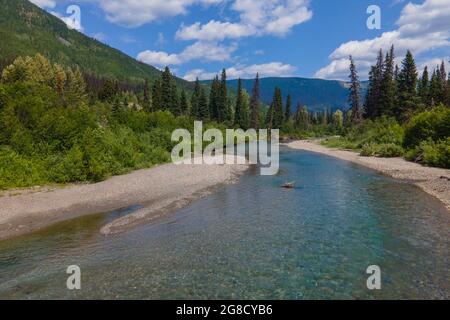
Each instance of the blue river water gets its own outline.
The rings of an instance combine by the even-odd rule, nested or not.
[[[253,168],[241,178],[238,184],[219,187],[217,192],[153,223],[110,237],[101,236],[98,231],[105,223],[134,209],[86,217],[58,224],[40,232],[0,243],[0,299],[247,299],[450,299],[450,215],[440,203],[414,186],[391,179],[356,165],[313,153],[285,150],[281,154],[281,171],[276,177],[259,176],[259,168]],[[66,268],[71,265],[79,265],[82,273],[82,290],[68,291]],[[366,283],[368,276],[366,270],[372,264],[381,268],[381,290],[368,290]],[[279,188],[284,182],[296,180],[296,188],[291,190]]]

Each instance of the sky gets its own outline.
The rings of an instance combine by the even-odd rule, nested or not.
[[[371,65],[374,64],[379,49],[387,50],[393,43],[396,48],[396,62],[400,65],[407,50],[411,50],[421,71],[426,64],[432,69],[444,59],[450,71],[450,0],[421,0],[417,1],[397,0],[342,0],[338,1],[320,0],[82,0],[78,1],[58,0],[31,0],[36,4],[62,19],[70,26],[139,60],[159,68],[169,66],[175,75],[190,81],[210,79],[226,67],[229,78],[253,78],[258,71],[262,77],[276,76],[281,77],[297,76],[301,77],[346,80],[348,76],[348,55],[354,56],[361,79],[366,79]],[[374,5],[380,9],[380,28],[368,28],[367,20],[372,21],[374,11],[368,12],[368,8]]]

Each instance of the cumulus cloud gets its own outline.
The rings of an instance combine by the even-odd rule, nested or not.
[[[444,47],[450,47],[450,0],[426,0],[421,4],[408,3],[403,9],[397,22],[398,28],[395,30],[387,32],[376,38],[359,41],[351,41],[343,44],[334,51],[330,56],[331,61],[329,65],[316,72],[317,77],[333,79],[343,79],[343,75],[348,73],[348,56],[353,55],[361,74],[366,75],[371,64],[373,64],[379,49],[388,50],[391,45],[395,45],[397,56],[403,56],[409,49],[417,56],[425,52]]]
[[[309,7],[309,0],[262,0],[258,1],[250,0],[235,0],[232,5],[232,9],[239,13],[240,21],[236,22],[224,22],[212,20],[205,24],[202,24],[198,22],[188,26],[183,25],[176,33],[176,38],[184,40],[213,40],[236,39],[249,36],[254,36],[270,34],[278,36],[282,36],[290,32],[293,27],[311,19],[313,14]]]
[[[234,66],[227,69],[226,70],[228,78],[232,79],[241,78],[251,78],[255,77],[258,72],[261,77],[272,77],[270,76],[284,77],[293,76],[296,69],[294,66],[288,64],[284,64],[280,62],[270,62],[272,63],[260,64],[256,64],[247,66],[245,65]],[[195,69],[190,71],[185,74],[184,79],[190,81],[194,81],[197,77],[201,80],[207,80],[212,79],[215,75],[219,73],[208,72],[202,69]]]
[[[54,8],[56,5],[56,1],[54,0],[29,0],[33,3],[42,8]]]
[[[154,51],[148,50],[138,54],[137,59],[148,64],[158,66],[170,66],[182,64],[194,60],[203,59],[209,61],[216,61],[223,62],[231,59],[231,54],[237,49],[235,45],[226,46],[215,43],[207,42],[201,42],[199,41],[187,47],[179,54],[171,54],[161,51]]]
[[[199,4],[205,6],[218,4],[227,0],[138,0],[90,0],[98,2],[100,7],[105,11],[108,20],[119,25],[130,27],[138,27],[142,25],[159,19],[177,16],[178,15],[186,14],[189,7],[195,4]]]

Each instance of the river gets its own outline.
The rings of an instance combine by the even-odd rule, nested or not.
[[[413,185],[399,182],[353,164],[309,152],[282,150],[280,175],[273,177],[260,176],[258,168],[253,168],[241,178],[238,184],[220,187],[216,193],[153,223],[110,237],[101,236],[98,231],[104,224],[136,208],[96,215],[58,224],[39,232],[0,243],[0,299],[204,299],[450,299],[449,269],[450,253],[450,215],[439,202]],[[70,291],[66,288],[66,268],[77,264],[81,269],[82,290]],[[375,264],[381,268],[382,290],[368,290],[366,268]],[[292,180],[297,182],[295,189],[289,190],[279,188],[284,182]]]

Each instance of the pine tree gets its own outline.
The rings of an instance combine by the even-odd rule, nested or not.
[[[173,98],[172,75],[170,71],[170,70],[167,66],[161,76],[160,91],[161,89],[160,98],[160,108],[163,110],[167,110],[171,111],[172,110]]]
[[[399,96],[398,108],[396,114],[397,120],[404,121],[410,117],[416,110],[419,104],[419,100],[417,94],[417,89],[418,75],[415,62],[412,53],[408,50],[405,58],[402,63],[402,69],[399,74],[398,88]]]
[[[443,60],[440,67],[439,73],[441,84],[441,98],[439,102],[439,103],[446,104],[447,96],[447,74],[445,68],[445,63]]]
[[[152,90],[152,111],[158,111],[162,109],[161,98],[161,83],[160,79],[156,79],[153,85]]]
[[[291,95],[288,95],[287,98],[285,110],[285,114],[284,118],[285,122],[289,121],[291,119],[292,113],[292,100]]]
[[[350,75],[349,77],[351,82],[350,86],[350,90],[349,101],[351,107],[352,113],[352,123],[360,123],[362,119],[361,100],[361,88],[359,79],[355,64],[352,56],[350,56]]]
[[[429,104],[429,93],[430,89],[429,87],[430,83],[429,78],[428,68],[426,65],[423,71],[422,76],[419,82],[418,89],[418,93],[421,99],[422,103],[426,105]]]
[[[148,79],[145,79],[144,87],[143,100],[143,106],[145,111],[149,112],[153,111],[152,110],[149,88],[149,83]]]
[[[440,77],[437,72],[437,68],[436,70],[434,70],[432,75],[431,77],[429,89],[429,100],[428,102],[430,107],[434,107],[439,101],[442,94],[441,91],[442,87],[441,86],[441,82]]]
[[[171,89],[170,102],[170,110],[172,114],[177,116],[181,115],[180,100],[179,94],[178,93],[178,89],[174,81],[172,81]]]
[[[181,114],[184,115],[189,115],[189,105],[186,93],[186,91],[184,90],[181,91],[180,100],[180,106]]]
[[[191,98],[191,115],[196,119],[200,119],[199,110],[199,103],[201,92],[201,88],[200,83],[198,78],[197,77],[195,84],[194,91]]]
[[[220,93],[218,95],[218,101],[217,105],[218,111],[218,120],[219,122],[223,122],[229,120],[230,118],[229,106],[228,101],[227,79],[226,71],[227,70],[223,69],[221,77],[220,89]]]
[[[394,63],[395,58],[394,47],[392,46],[390,50],[387,54],[384,64],[383,72],[382,81],[380,89],[380,95],[379,106],[378,110],[377,115],[383,115],[394,116],[395,112],[396,98],[396,81],[395,81],[398,70]]]
[[[260,106],[260,87],[259,72],[256,76],[256,77],[252,93],[250,105],[251,113],[251,120],[250,127],[257,130],[259,129]]]
[[[376,65],[372,67],[369,76],[369,84],[368,91],[366,96],[365,111],[367,117],[373,119],[381,115],[381,89],[383,82],[383,75],[384,59],[382,50],[380,49],[378,56]]]
[[[272,125],[271,129],[279,129],[283,126],[284,122],[284,114],[283,109],[282,94],[280,88],[277,87],[275,90],[272,106],[273,110],[272,109],[273,114]]]
[[[220,98],[220,82],[218,76],[216,76],[213,80],[210,91],[209,108],[210,110],[211,120],[218,121],[219,121],[219,108],[218,106]]]
[[[235,114],[234,125],[242,128],[241,125],[243,121],[242,116],[243,112],[242,111],[243,104],[242,97],[242,81],[239,77],[238,81],[238,85],[236,101],[235,110]]]
[[[206,93],[203,87],[200,87],[200,93],[198,101],[198,105],[197,109],[198,119],[201,120],[206,121],[210,119],[209,108]]]

